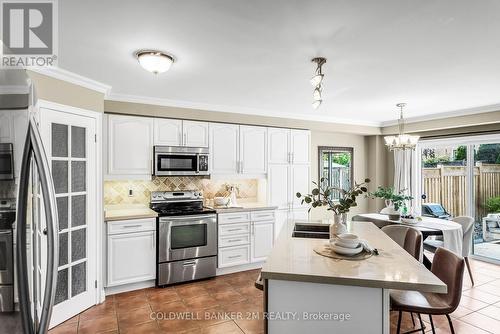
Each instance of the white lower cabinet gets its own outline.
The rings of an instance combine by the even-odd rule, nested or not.
[[[221,268],[233,266],[238,265],[248,264],[250,261],[250,245],[240,245],[242,246],[224,247],[219,248],[219,267]]]
[[[272,221],[261,221],[252,223],[252,232],[251,255],[251,262],[255,262],[264,261],[267,257],[271,251],[274,243],[274,220]]]
[[[274,242],[274,227],[276,215],[274,210],[266,210],[255,212],[245,212],[222,214],[218,214],[218,267],[222,268],[251,263],[264,261],[272,249]]]
[[[108,222],[107,249],[107,285],[108,287],[151,280],[156,278],[156,241],[155,218],[151,219],[139,219],[133,220]]]

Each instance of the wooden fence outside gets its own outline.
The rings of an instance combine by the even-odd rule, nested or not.
[[[435,168],[422,168],[423,180],[423,185],[424,193],[428,196],[424,202],[431,203],[441,203],[448,212],[454,216],[466,215],[466,204],[467,200],[466,195],[466,166],[439,166]],[[492,197],[500,196],[500,164],[484,164],[478,163],[474,168],[474,193],[476,206],[475,211],[475,217],[476,221],[480,221],[488,213],[485,207],[486,200]]]

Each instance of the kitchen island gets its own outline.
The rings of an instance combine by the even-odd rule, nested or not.
[[[378,249],[380,255],[374,255],[367,259],[355,261],[333,259],[316,254],[314,248],[329,242],[324,239],[302,238],[292,237],[295,223],[290,221],[282,230],[271,253],[262,269],[262,275],[265,291],[265,311],[268,315],[266,322],[266,329],[268,334],[283,333],[390,333],[389,316],[389,289],[414,290],[425,292],[447,293],[446,285],[373,224],[369,222],[348,222],[349,232],[357,234],[361,238],[367,240],[371,246]]]

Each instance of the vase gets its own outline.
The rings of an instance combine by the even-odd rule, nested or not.
[[[381,210],[380,213],[388,215],[389,219],[392,220],[396,221],[400,219],[400,212],[394,208],[396,207],[395,206],[392,200],[385,200],[385,203],[386,207]]]
[[[347,214],[345,213],[341,213],[339,214],[335,214],[333,215],[333,219],[331,219],[331,223],[329,229],[330,235],[330,239],[332,239],[336,238],[339,234],[346,233],[347,231]]]

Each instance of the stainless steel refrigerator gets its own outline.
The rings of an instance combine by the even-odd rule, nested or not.
[[[47,333],[55,298],[58,263],[58,218],[54,186],[47,158],[36,119],[37,112],[35,88],[24,70],[0,70],[0,148],[10,147],[13,149],[0,152],[0,219],[3,223],[0,235],[0,333]],[[3,280],[2,272],[11,272]]]

